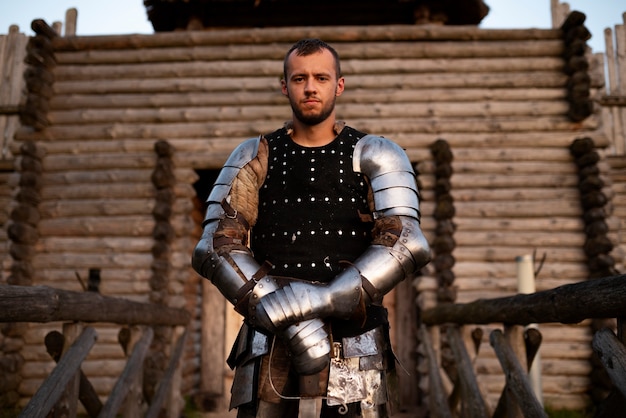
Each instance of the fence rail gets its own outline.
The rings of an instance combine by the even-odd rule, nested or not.
[[[191,316],[186,310],[104,296],[94,292],[75,292],[56,289],[45,286],[24,286],[2,285],[0,289],[0,322],[36,322],[43,323],[64,321],[63,334],[53,330],[45,336],[46,349],[57,364],[22,411],[19,417],[47,416],[52,411],[71,417],[77,416],[77,405],[80,400],[90,417],[136,417],[140,416],[151,417],[163,416],[163,408],[166,416],[178,416],[180,412],[173,409],[168,401],[180,388],[174,385],[187,335],[187,327]],[[118,338],[127,356],[127,363],[104,405],[100,400],[80,367],[99,337],[95,328],[83,325],[90,322],[123,324]],[[165,326],[174,328],[169,363],[148,406],[142,390],[144,366],[153,338],[155,326]]]
[[[617,336],[613,329],[604,328],[595,333],[592,342],[593,349],[602,363],[613,385],[612,393],[620,396],[609,396],[599,408],[595,418],[609,417],[617,410],[626,408],[626,354],[624,326],[626,315],[626,275],[617,275],[563,286],[531,294],[520,294],[509,297],[490,299],[481,299],[468,303],[447,303],[425,310],[421,314],[422,323],[420,335],[428,365],[431,390],[429,409],[432,417],[470,416],[475,417],[546,417],[543,407],[531,387],[528,373],[541,343],[541,333],[535,328],[524,329],[523,325],[547,323],[577,323],[587,319],[617,318]],[[461,337],[461,328],[466,325],[493,324],[502,323],[502,329],[494,329],[488,337],[499,361],[506,379],[505,387],[494,411],[490,411],[482,396],[475,374],[471,353],[478,354],[482,333],[472,337],[473,344],[466,344]],[[445,370],[437,356],[441,348],[434,345],[431,334],[438,331],[440,327],[454,359],[454,366]],[[445,381],[452,382],[453,388],[446,390]]]

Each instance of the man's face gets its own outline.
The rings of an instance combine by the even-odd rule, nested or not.
[[[344,91],[344,79],[336,74],[334,58],[331,52],[325,49],[320,52],[304,56],[297,55],[296,51],[292,52],[288,58],[287,73],[287,78],[282,81],[282,93],[288,97],[295,117],[301,122],[311,126],[319,124],[328,118],[334,111],[336,98]]]

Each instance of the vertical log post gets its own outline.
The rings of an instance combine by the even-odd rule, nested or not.
[[[591,33],[584,25],[587,16],[580,12],[574,11],[568,15],[561,27],[563,32],[564,50],[563,57],[565,61],[564,71],[569,77],[567,85],[567,98],[570,104],[567,116],[574,122],[579,122],[590,116],[593,112],[593,103],[590,97],[591,78],[588,73],[589,64],[586,57],[587,47],[586,41],[591,37]]]
[[[452,418],[452,414],[446,398],[446,391],[443,385],[439,364],[437,360],[432,340],[425,325],[422,324],[419,331],[419,336],[425,348],[428,365],[428,373],[430,384],[430,392],[428,409],[431,417],[436,418]]]
[[[447,329],[447,335],[450,346],[453,353],[461,387],[462,405],[462,415],[477,418],[486,418],[490,416],[475,375],[475,371],[462,338],[458,327],[450,325]]]
[[[54,408],[54,416],[61,417],[76,417],[78,403],[80,384],[80,373],[76,371],[69,380],[60,398]],[[83,328],[81,324],[75,322],[73,323],[64,323],[63,328],[64,342],[63,353],[66,354],[71,346],[77,339]]]
[[[226,300],[216,287],[209,280],[203,279],[202,288],[203,293],[201,314],[202,318],[201,341],[201,402],[205,411],[220,410],[227,405],[224,393],[224,367],[226,363],[225,356],[225,320]]]
[[[40,387],[27,405],[22,411],[18,418],[26,418],[46,416],[61,397],[63,392],[73,378],[74,379],[80,369],[80,366],[94,344],[97,338],[97,332],[91,327],[87,327],[66,352],[50,375]]]
[[[156,163],[151,176],[152,183],[155,189],[155,204],[152,214],[156,223],[152,233],[154,241],[152,249],[153,260],[151,269],[152,275],[149,282],[151,288],[150,301],[157,304],[167,306],[169,297],[169,280],[172,269],[171,255],[172,251],[171,244],[176,235],[171,219],[176,194],[174,188],[176,183],[173,158],[174,148],[166,141],[160,140],[154,143],[154,150],[156,154]],[[147,398],[151,400],[156,390],[157,382],[161,380],[166,366],[166,350],[171,341],[171,327],[157,326],[154,330],[154,340],[151,348],[152,354],[148,358],[146,366],[146,378],[145,385]]]
[[[510,398],[514,399],[516,404],[523,412],[520,416],[527,418],[548,418],[542,406],[534,395],[526,374],[513,349],[502,331],[498,330],[494,330],[490,335],[490,341],[495,351],[506,377],[507,386],[510,390],[512,395]],[[507,410],[507,417],[513,416],[511,410]]]
[[[588,137],[575,139],[570,146],[570,152],[578,169],[579,177],[578,185],[580,193],[580,200],[583,211],[583,218],[586,238],[583,249],[587,258],[590,279],[598,279],[616,274],[615,261],[611,253],[614,247],[612,242],[608,235],[609,229],[607,221],[610,209],[608,196],[604,192],[605,183],[599,166],[600,156],[592,139]],[[591,397],[596,402],[602,402],[610,392],[612,388],[608,384],[609,380],[605,370],[594,352],[589,359],[593,369],[590,374],[591,386]],[[591,321],[592,333],[602,329],[608,325],[606,319],[596,318]]]
[[[518,283],[518,293],[527,294],[535,293],[536,288],[535,284],[534,257],[529,254],[516,257],[516,264]],[[533,353],[532,358],[535,361],[527,361],[531,356],[526,349],[526,363],[528,367],[530,382],[534,392],[539,402],[543,405],[542,387],[541,378],[541,365],[540,354],[537,352]],[[524,331],[525,348],[528,342],[526,337],[528,328],[537,328],[538,324],[529,324]]]
[[[94,417],[98,416],[102,408],[102,404],[95,390],[81,369],[80,374],[80,378],[79,399],[90,417]],[[54,361],[58,363],[63,353],[63,349],[65,345],[65,338],[62,333],[55,331],[51,331],[46,336],[44,341],[48,354],[52,357]]]
[[[145,399],[143,395],[143,366],[145,357],[154,334],[152,328],[131,327],[122,329],[118,338],[123,345],[124,351],[128,358],[129,365],[135,369],[128,372],[133,375],[129,380],[128,393],[122,407],[122,416],[129,418],[143,416],[146,408]],[[138,363],[134,365],[130,365],[131,361]]]

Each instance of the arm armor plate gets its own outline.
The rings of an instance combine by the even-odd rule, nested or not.
[[[235,179],[241,169],[257,155],[260,138],[251,138],[242,143],[231,153],[215,182],[207,200],[207,209],[205,219],[202,224],[203,232],[201,237],[195,248],[192,258],[192,267],[202,276],[210,280],[231,303],[235,305],[239,302],[240,290],[260,267],[249,252],[243,251],[234,251],[231,255],[232,259],[238,261],[236,264],[243,277],[228,260],[218,253],[214,245],[214,236],[221,220],[227,216],[221,203],[228,197]]]
[[[356,145],[353,157],[353,170],[365,175],[369,180],[373,194],[374,206],[374,219],[397,216],[401,222],[402,228],[398,238],[392,246],[372,245],[353,263],[360,272],[366,284],[364,291],[365,303],[380,303],[382,297],[408,276],[416,273],[429,262],[431,257],[429,245],[420,228],[419,194],[413,168],[403,149],[395,143],[384,138],[372,135],[366,135]]]

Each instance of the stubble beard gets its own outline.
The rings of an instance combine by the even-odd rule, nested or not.
[[[309,126],[314,126],[319,124],[325,121],[332,113],[334,109],[336,100],[334,97],[333,100],[323,107],[319,112],[315,113],[311,113],[305,114],[301,108],[295,103],[290,98],[290,102],[292,110],[296,119],[302,123]]]

